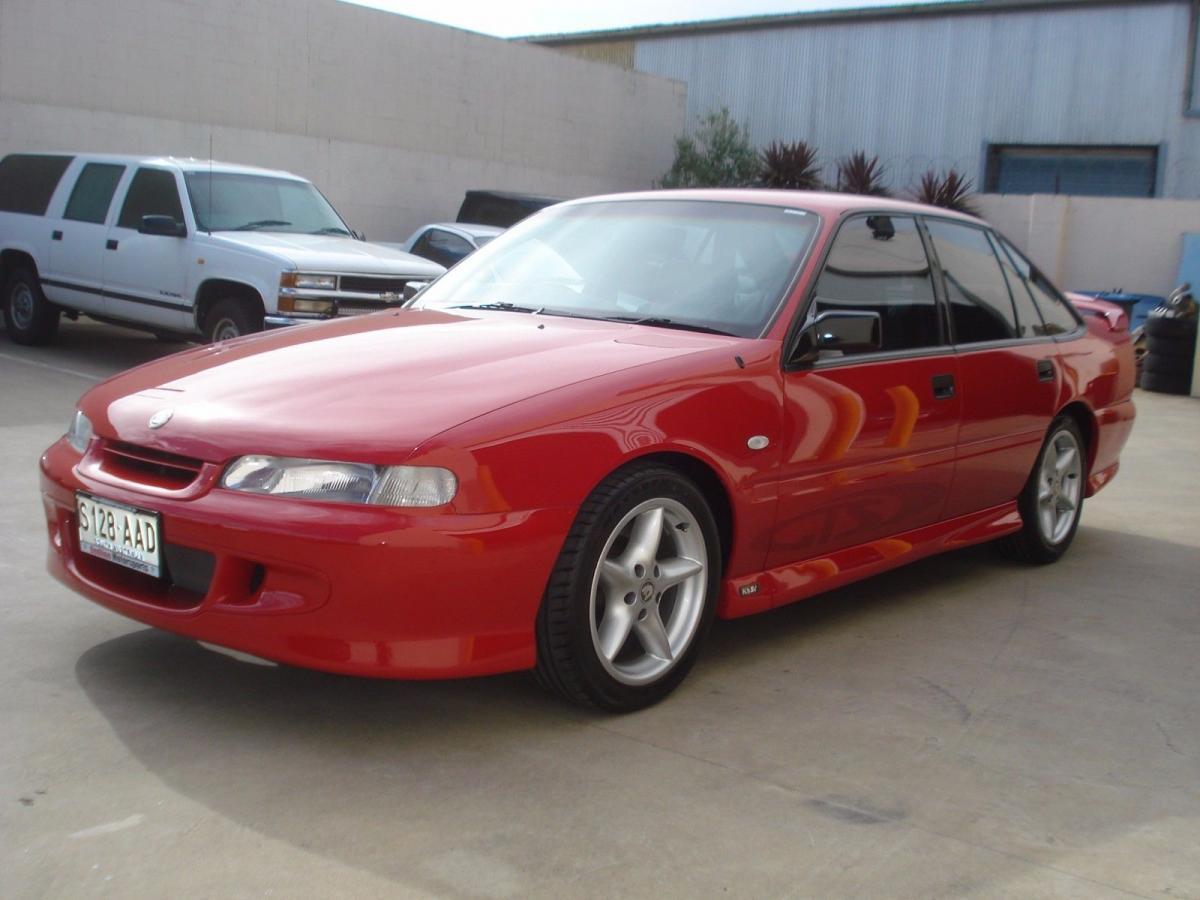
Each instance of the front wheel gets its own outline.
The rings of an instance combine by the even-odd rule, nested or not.
[[[206,344],[232,339],[263,330],[263,316],[256,310],[252,310],[250,304],[235,298],[226,298],[215,303],[207,315],[203,332]]]
[[[542,684],[575,702],[620,712],[643,708],[662,699],[682,681],[695,660],[714,614],[722,559],[715,520],[705,498],[692,482],[673,469],[650,464],[629,466],[606,479],[581,507],[550,579],[537,620],[538,659],[536,673]]]
[[[1033,471],[1018,500],[1018,507],[1023,524],[1021,530],[1003,540],[1002,546],[1010,555],[1026,561],[1044,564],[1054,562],[1067,551],[1075,535],[1082,511],[1086,476],[1086,459],[1085,444],[1078,426],[1069,416],[1061,416],[1053,421]]]

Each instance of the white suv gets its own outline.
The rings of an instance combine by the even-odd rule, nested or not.
[[[165,338],[202,335],[208,342],[304,321],[372,311],[403,303],[405,296],[445,271],[440,265],[401,251],[361,241],[310,181],[285,172],[190,159],[53,154],[13,154],[0,161],[0,298],[10,339],[31,345],[53,340],[62,313],[145,329]]]

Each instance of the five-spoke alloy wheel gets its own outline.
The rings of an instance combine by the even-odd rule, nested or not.
[[[676,470],[653,464],[632,464],[604,480],[581,507],[550,580],[538,617],[538,677],[543,683],[575,701],[617,711],[637,709],[660,700],[680,682],[692,664],[714,612],[720,572],[720,541],[711,509],[698,487]]]
[[[1060,416],[1052,422],[1037,461],[1018,502],[1023,525],[1021,530],[1005,539],[1002,546],[1014,557],[1044,564],[1055,561],[1068,549],[1078,527],[1084,498],[1087,468],[1086,446],[1076,421],[1068,416]]]

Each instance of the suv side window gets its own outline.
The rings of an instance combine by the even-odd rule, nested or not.
[[[143,216],[152,215],[170,216],[179,223],[184,221],[176,180],[170,171],[151,168],[140,168],[135,175],[127,192],[117,225],[122,228],[139,229]]]
[[[125,170],[124,165],[97,163],[89,163],[84,166],[73,188],[64,213],[64,219],[97,224],[102,224],[106,219],[114,192]]]
[[[1000,237],[1000,243],[1022,278],[1045,322],[1043,333],[1049,335],[1067,333],[1079,327],[1081,322],[1069,303],[1031,263],[1005,239]]]
[[[1015,307],[999,263],[985,231],[978,227],[937,219],[927,219],[926,223],[944,277],[955,343],[975,343],[1016,338],[1018,334]]]
[[[0,159],[0,211],[39,215],[44,215],[61,178],[74,157],[68,156],[25,154],[12,154]]]
[[[893,351],[932,347],[940,344],[938,313],[929,263],[914,217],[890,215],[863,215],[849,218],[841,225],[817,283],[814,300],[814,315],[829,311],[850,310],[877,312],[881,319],[882,351]]]

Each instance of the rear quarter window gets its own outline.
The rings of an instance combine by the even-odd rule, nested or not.
[[[66,169],[74,158],[70,156],[27,154],[13,154],[0,159],[0,211],[37,215],[44,215],[51,199]]]
[[[1006,239],[999,237],[1000,245],[1013,262],[1044,321],[1044,334],[1051,335],[1069,333],[1079,327],[1083,323],[1070,304],[1045,277],[1018,251]]]

